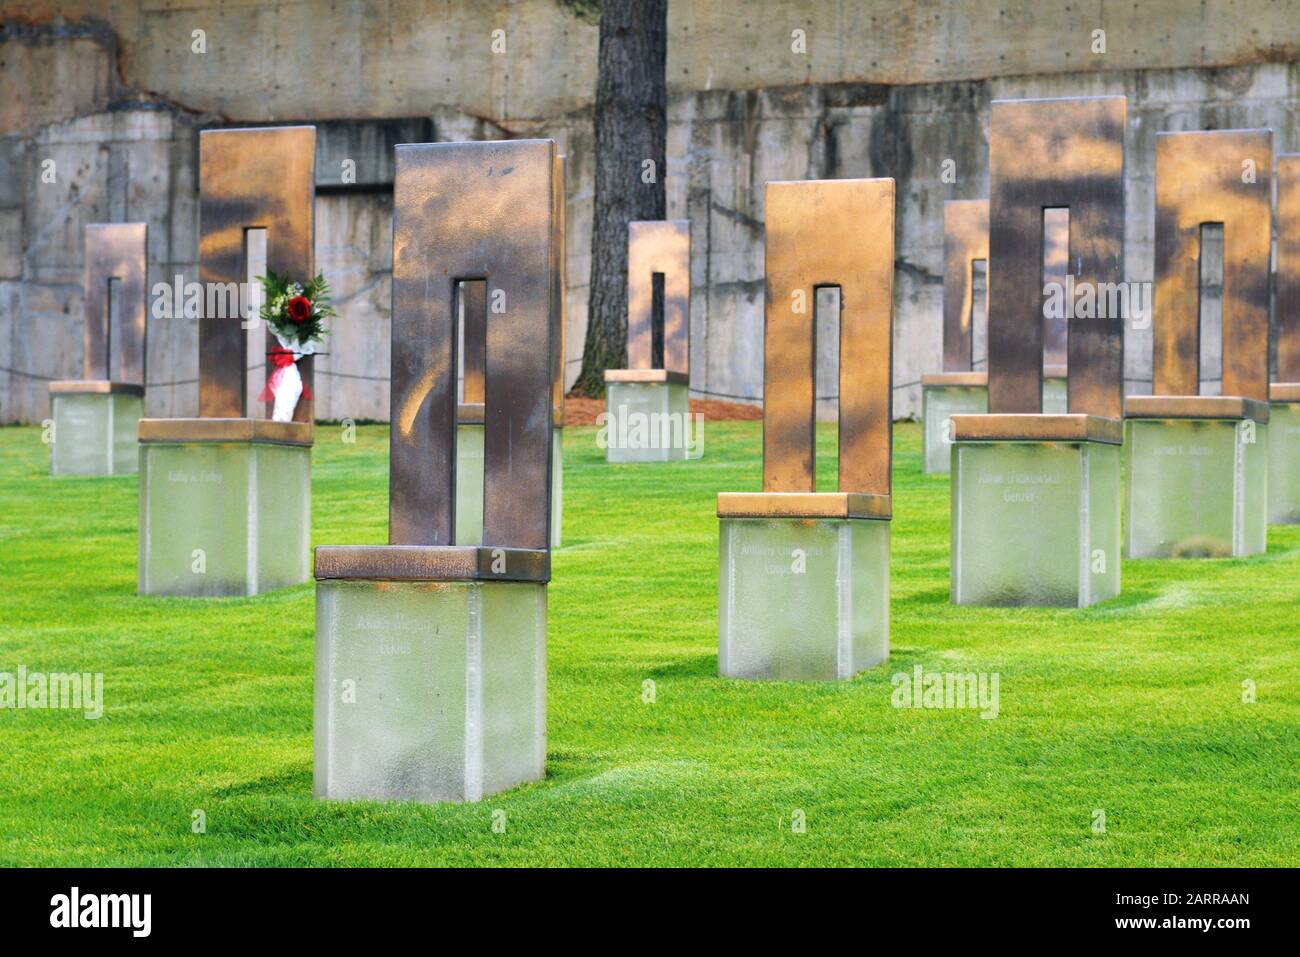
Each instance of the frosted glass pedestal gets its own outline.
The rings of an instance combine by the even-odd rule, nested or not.
[[[955,414],[981,414],[987,412],[988,405],[987,385],[930,385],[923,382],[923,473],[928,474],[945,474],[950,471],[951,449],[952,444],[949,417]]]
[[[112,387],[94,391],[51,390],[51,416],[53,427],[50,455],[50,473],[54,476],[135,474],[138,468],[137,427],[143,413],[143,390],[106,382],[87,384]],[[53,383],[52,386],[69,385],[74,383]]]
[[[1042,381],[1042,414],[1065,414],[1068,410],[1068,381],[1066,377],[1050,376],[1045,376]]]
[[[1268,513],[1267,520],[1269,524],[1300,524],[1300,402],[1275,402],[1271,403],[1268,427]]]
[[[874,519],[722,518],[720,522],[720,601],[719,674],[724,677],[763,680],[844,680],[887,659],[889,644],[889,520]]]
[[[606,459],[611,463],[654,462],[682,460],[692,456],[691,442],[692,436],[688,385],[684,382],[669,381],[665,382],[607,382]]]
[[[258,441],[142,442],[140,448],[138,591],[143,595],[206,596],[247,596],[305,582],[310,579],[310,446]],[[233,422],[254,420],[207,420]]]
[[[457,448],[455,539],[456,544],[481,544],[483,534],[484,428],[482,424],[461,422],[457,427]],[[561,543],[563,486],[562,429],[557,428],[553,430],[552,451],[551,548],[559,548]]]
[[[471,801],[544,777],[546,749],[546,584],[538,582],[319,580],[317,584],[314,728],[314,794],[321,798],[428,802]]]
[[[952,450],[951,521],[951,598],[956,605],[1084,607],[1117,595],[1120,589],[1120,446],[1098,441],[962,441],[959,433]]]
[[[1129,418],[1124,422],[1127,460],[1126,503],[1126,555],[1137,558],[1247,556],[1266,550],[1268,443],[1269,423],[1249,419]]]

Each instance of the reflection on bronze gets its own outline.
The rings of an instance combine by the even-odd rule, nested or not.
[[[989,404],[990,413],[1041,413],[1044,337],[1044,209],[1069,207],[1069,269],[1077,283],[1118,283],[1124,280],[1124,140],[1127,102],[1120,96],[993,101],[990,119],[990,227],[988,276]],[[1101,319],[1073,319],[1068,329],[1069,407],[1072,412],[1119,418],[1122,414],[1123,338],[1124,316]]]
[[[553,285],[554,143],[548,140],[397,145],[394,196],[389,542],[394,545],[449,546],[453,537],[455,492],[456,346],[455,287],[459,281],[474,279],[486,281],[487,314],[485,376],[484,545],[531,549],[548,548],[551,470]]]
[[[620,370],[613,369],[605,371],[605,383],[655,383],[688,384],[689,378],[688,373],[672,371],[664,369],[626,369]]]
[[[552,280],[552,316],[557,328],[552,336],[553,409],[552,415],[555,428],[563,428],[564,420],[566,306],[567,255],[567,227],[565,179],[567,165],[565,156],[556,155],[553,182],[553,195],[552,224],[554,232],[552,246],[555,274]]]
[[[246,232],[251,229],[267,230],[266,268],[304,282],[314,275],[314,211],[315,127],[289,127],[210,130],[200,133],[200,235],[199,248],[201,283],[240,283],[246,281]],[[199,326],[199,414],[203,417],[238,417],[246,415],[247,343],[242,317],[213,317],[205,314]],[[295,410],[295,421],[313,422],[313,403],[304,397]],[[306,358],[298,363],[305,387],[311,389],[313,360]]]
[[[892,517],[892,500],[890,495],[834,492],[821,493],[783,492],[762,492],[758,493],[718,493],[717,515],[721,518],[766,518],[789,517],[812,519],[835,519],[858,518],[888,519]]]
[[[274,444],[311,446],[313,437],[313,425],[308,422],[277,422],[269,419],[235,418],[210,418],[153,419],[140,419],[138,434],[141,443],[211,443],[250,442]]]
[[[1267,402],[1240,396],[1160,395],[1144,396],[1129,396],[1126,400],[1125,415],[1129,418],[1202,418],[1225,419],[1251,419],[1261,423],[1269,420],[1269,406]]]
[[[1292,382],[1286,383],[1279,382],[1270,384],[1270,401],[1294,403],[1300,402],[1300,382]]]
[[[477,403],[462,403],[458,405],[457,418],[458,423],[481,425],[485,423],[485,407],[483,402]]]
[[[138,383],[125,383],[116,381],[98,380],[60,380],[50,382],[48,389],[49,394],[118,394],[144,396],[144,386]]]
[[[1203,223],[1222,223],[1224,240],[1222,311],[1222,394],[1268,401],[1268,333],[1271,230],[1272,133],[1269,129],[1158,133],[1156,144],[1156,191],[1153,377],[1153,391],[1158,395],[1195,396],[1200,386],[1200,236]]]
[[[1276,379],[1283,384],[1300,384],[1300,154],[1282,154],[1277,157],[1277,250],[1275,299],[1276,343]]]
[[[83,380],[113,380],[143,386],[146,380],[147,250],[147,225],[143,223],[87,224],[84,233],[84,285],[85,309]],[[118,280],[120,341],[111,341],[109,306],[110,280]],[[111,360],[114,353],[117,357],[116,371]]]
[[[548,581],[550,576],[550,552],[544,548],[536,550],[485,546],[421,546],[389,545],[385,546],[320,546],[315,549],[314,577],[318,579],[362,579],[386,581],[459,581],[487,579],[509,581]]]
[[[764,492],[815,492],[815,300],[818,287],[839,287],[841,304],[839,355],[839,492],[890,495],[892,416],[892,316],[895,186],[893,179],[769,182],[766,186],[764,444]]]
[[[628,362],[629,369],[648,369],[652,367],[652,317],[653,277],[657,272],[663,275],[663,311],[664,369],[684,373],[689,372],[690,254],[690,223],[686,220],[666,221],[634,221],[629,223],[628,242]]]
[[[1002,413],[998,414],[961,414],[950,416],[952,441],[987,441],[1098,442],[1117,445],[1122,443],[1122,422],[1117,418],[1079,414]]]
[[[922,387],[987,387],[987,373],[979,371],[969,371],[967,372],[950,372],[923,374],[921,381]]]
[[[463,403],[482,406],[484,401],[485,387],[487,312],[486,282],[479,280],[458,283],[458,291],[463,307]]]
[[[944,372],[966,372],[973,368],[973,335],[972,310],[974,298],[973,279],[975,261],[988,260],[988,200],[951,200],[944,203],[943,366]]]

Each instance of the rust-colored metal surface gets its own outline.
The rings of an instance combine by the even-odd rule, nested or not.
[[[1277,382],[1270,385],[1270,400],[1274,402],[1284,402],[1291,403],[1300,402],[1300,382]]]
[[[892,317],[895,187],[893,179],[850,179],[768,183],[766,187],[764,445],[764,492],[815,492],[815,304],[817,288],[838,286],[840,290],[839,397],[839,492],[891,494],[892,388]]]
[[[485,389],[487,311],[486,282],[478,279],[457,284],[463,309],[463,403],[480,406],[484,403]]]
[[[951,200],[944,203],[943,368],[945,372],[966,372],[972,369],[973,351],[972,307],[974,299],[973,282],[973,266],[977,260],[988,260],[988,200]]]
[[[267,230],[266,268],[306,283],[314,274],[315,126],[288,127],[209,130],[200,133],[200,238],[199,242],[200,280],[205,284],[246,282],[246,232],[251,229]],[[199,328],[199,413],[201,417],[238,417],[246,415],[247,341],[241,316],[221,317],[204,315]],[[294,420],[311,423],[314,418],[313,403],[305,398],[298,403]],[[308,356],[297,364],[305,386],[311,389],[312,361]]]
[[[688,384],[689,378],[688,373],[663,369],[625,369],[621,370],[612,369],[605,370],[604,379],[605,383],[655,383]]]
[[[464,581],[481,580],[546,582],[550,576],[550,553],[547,549],[532,550],[513,548],[477,546],[389,546],[318,546],[314,552],[314,578],[319,579],[362,579],[386,581]]]
[[[1268,401],[1269,277],[1271,244],[1272,130],[1227,130],[1157,134],[1156,144],[1156,206],[1154,248],[1155,276],[1153,310],[1153,390],[1157,395],[1194,396],[1200,391],[1200,236],[1203,223],[1222,223],[1224,240],[1222,311],[1222,394]]]
[[[1122,422],[1118,418],[1078,414],[1002,413],[998,414],[962,414],[950,416],[952,441],[1040,441],[1081,442],[1088,441],[1122,445]]]
[[[247,442],[310,446],[313,439],[313,428],[310,422],[278,422],[267,419],[240,418],[207,418],[143,419],[139,420],[138,437],[141,443],[210,443]]]
[[[552,225],[554,232],[552,244],[555,274],[552,281],[552,316],[556,326],[552,336],[553,409],[552,414],[554,428],[562,428],[564,423],[566,303],[567,261],[567,225],[565,180],[567,165],[566,156],[556,155],[554,163]]]
[[[1126,398],[1125,414],[1126,418],[1181,418],[1250,419],[1260,422],[1267,422],[1269,418],[1269,402],[1239,396],[1161,395],[1131,396]]]
[[[892,518],[892,497],[888,495],[830,492],[823,493],[775,492],[754,493],[718,493],[717,513],[720,518],[744,517],[763,518],[823,518],[832,519],[863,518],[888,519]]]
[[[1124,140],[1127,103],[1121,96],[993,101],[990,117],[990,227],[988,273],[989,406],[991,413],[1040,413],[1044,358],[1044,209],[1069,207],[1069,269],[1078,283],[1118,283],[1124,281]],[[1069,407],[1072,412],[1120,418],[1123,408],[1123,316],[1105,319],[1074,319],[1068,329]]]
[[[49,382],[48,391],[51,395],[60,394],[120,394],[144,396],[144,388],[143,384],[103,380],[57,380]]]
[[[84,230],[84,343],[83,376],[85,380],[113,380],[143,386],[146,380],[147,290],[147,223],[121,223],[117,224],[87,224]],[[120,341],[112,342],[109,309],[110,280],[118,280]],[[118,357],[115,370],[112,361],[114,353]]]
[[[1280,154],[1276,161],[1277,193],[1277,246],[1275,308],[1276,338],[1276,377],[1279,383],[1300,383],[1300,154]]]
[[[690,261],[690,224],[688,220],[634,221],[629,223],[628,242],[628,365],[631,370],[652,368],[652,318],[653,274],[663,273],[663,312],[664,368],[671,371],[689,373]]]
[[[484,279],[488,304],[485,359],[484,545],[544,550],[549,546],[553,375],[554,233],[554,142],[548,140],[397,145],[394,196],[389,542],[394,545],[450,546],[454,529],[456,392],[454,291],[458,281]]]
[[[969,371],[967,372],[950,372],[923,374],[921,381],[922,387],[987,387],[987,373],[979,371]]]

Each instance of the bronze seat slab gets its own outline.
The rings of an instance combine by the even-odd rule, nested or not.
[[[1049,365],[1044,365],[1042,374],[1044,378],[1068,378],[1068,366],[1060,364],[1051,364]]]
[[[1125,418],[1157,418],[1250,419],[1260,422],[1268,422],[1269,411],[1268,402],[1237,396],[1190,395],[1186,396],[1152,395],[1148,396],[1127,396],[1125,404]]]
[[[986,387],[988,380],[987,372],[977,371],[962,371],[925,374],[921,380],[922,387]]]
[[[139,441],[145,443],[214,443],[247,442],[303,446],[311,446],[313,442],[313,424],[309,422],[279,422],[267,419],[238,418],[147,418],[139,421]]]
[[[689,373],[663,369],[606,369],[604,375],[605,383],[648,383],[689,384]]]
[[[892,516],[892,495],[834,492],[777,492],[735,493],[718,493],[717,514],[719,518],[814,518],[834,519],[863,518],[889,520]]]
[[[952,441],[980,441],[1095,442],[1120,445],[1123,439],[1122,424],[1119,419],[1084,414],[999,413],[954,415],[950,419],[952,426]]]
[[[1273,382],[1270,387],[1270,400],[1274,402],[1300,402],[1300,383],[1289,383]]]
[[[120,394],[144,396],[144,388],[143,384],[100,380],[58,380],[49,382],[49,391],[50,395],[59,394]]]
[[[509,581],[548,582],[550,578],[550,555],[547,549],[526,549],[494,546],[450,545],[384,545],[380,546],[318,546],[314,553],[314,577],[318,580],[334,579],[443,582],[462,581]]]

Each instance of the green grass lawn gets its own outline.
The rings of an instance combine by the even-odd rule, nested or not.
[[[566,431],[564,547],[555,552],[550,597],[548,769],[547,780],[469,805],[424,806],[321,802],[311,798],[314,592],[310,584],[251,599],[199,600],[136,597],[137,480],[50,478],[38,428],[0,428],[0,670],[103,672],[106,710],[98,721],[68,711],[0,710],[0,863],[12,865],[682,865],[1295,865],[1300,852],[1300,527],[1271,529],[1268,555],[1246,560],[1125,562],[1121,597],[1086,610],[971,609],[948,604],[948,480],[920,474],[920,428],[903,424],[896,431],[890,660],[848,683],[744,683],[717,678],[718,490],[757,490],[761,471],[760,423],[710,423],[703,460],[665,465],[607,467],[590,428]],[[383,543],[387,516],[387,428],[365,427],[346,445],[337,426],[320,426],[313,455],[313,542],[339,544]],[[931,671],[998,672],[1001,714],[984,721],[976,711],[895,709],[890,677],[919,665]],[[834,488],[833,431],[822,430],[821,487]],[[1258,702],[1243,703],[1245,680],[1256,682]],[[193,811],[206,815],[206,834],[192,833]],[[642,703],[645,680],[655,682],[655,703]],[[506,812],[504,833],[492,829],[495,810]],[[1096,810],[1105,811],[1105,832],[1093,833]],[[791,827],[796,810],[806,817],[805,833]]]

